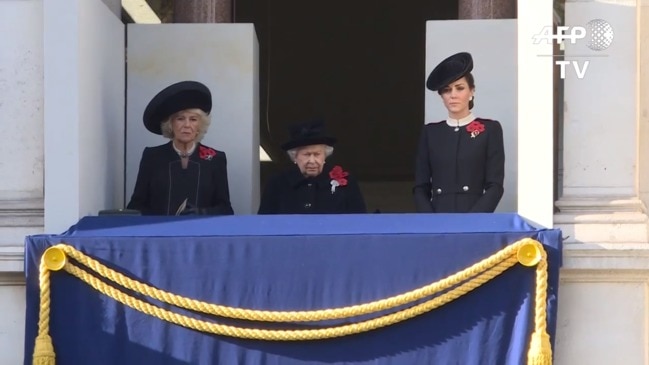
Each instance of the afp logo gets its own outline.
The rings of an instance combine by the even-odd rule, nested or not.
[[[568,40],[572,44],[576,44],[578,40],[584,40],[588,48],[594,51],[602,51],[607,49],[612,43],[614,36],[613,27],[606,21],[602,19],[593,19],[587,23],[585,27],[579,26],[557,26],[557,33],[553,33],[553,29],[550,25],[545,27],[538,33],[533,36],[534,45],[543,42],[550,44],[555,39],[557,44],[561,44]],[[577,60],[563,60],[555,59],[554,63],[560,67],[560,78],[564,80],[566,73],[566,67],[572,65],[578,79],[583,79],[589,66],[590,60],[581,61]],[[574,57],[589,57],[587,54],[580,56],[571,56]],[[567,54],[566,57],[571,57]]]
[[[542,41],[548,44],[555,40],[558,45],[567,39],[571,44],[575,44],[577,40],[586,39],[588,48],[595,51],[602,51],[608,48],[612,43],[614,36],[613,27],[606,21],[602,19],[593,19],[587,23],[585,27],[579,26],[557,26],[557,33],[553,33],[553,28],[549,26],[544,27],[541,32],[533,36],[534,44],[540,44]]]

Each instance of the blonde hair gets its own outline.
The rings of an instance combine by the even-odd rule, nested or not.
[[[180,113],[185,112],[189,112],[197,114],[199,117],[199,121],[198,134],[195,141],[200,142],[203,138],[207,131],[211,122],[210,116],[202,110],[197,108],[191,109],[185,109],[177,112],[169,116],[166,120],[161,123],[161,127],[162,135],[167,138],[172,139],[174,138],[172,123],[173,119]]]
[[[300,146],[302,147],[298,147],[288,150],[287,153],[292,162],[295,162],[298,151],[303,148],[308,146]],[[327,158],[333,154],[334,148],[334,147],[327,145],[325,145],[325,158]]]

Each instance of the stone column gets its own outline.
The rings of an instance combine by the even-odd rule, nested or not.
[[[459,19],[515,19],[517,16],[517,0],[494,0],[490,1],[478,0],[459,0],[458,5],[459,15]]]
[[[647,217],[638,186],[640,158],[639,127],[639,74],[637,32],[637,10],[636,1],[602,3],[597,1],[567,0],[566,5],[566,26],[585,26],[587,37],[572,44],[566,41],[565,60],[571,63],[566,65],[565,76],[564,127],[564,174],[562,195],[556,204],[560,211],[555,217],[556,226],[562,229],[569,242],[618,243],[647,243]],[[608,25],[613,29],[613,38],[608,49],[605,39],[598,35],[596,31],[607,30]],[[589,42],[589,38],[593,33],[597,42]]]
[[[232,0],[176,0],[174,3],[174,23],[232,23]]]
[[[44,61],[43,84],[44,105],[43,109],[44,153],[47,157],[44,162],[45,206],[44,226],[47,233],[58,233],[67,229],[82,217],[97,214],[99,210],[122,208],[124,199],[124,132],[125,56],[124,23],[99,0],[59,0],[43,2],[43,57]]]
[[[0,43],[2,47],[0,54],[0,113],[3,117],[0,126],[1,141],[0,146],[0,313],[0,360],[1,364],[18,364],[23,362],[24,332],[25,295],[23,267],[23,253],[25,235],[42,233],[44,224],[43,201],[44,197],[43,168],[44,159],[43,150],[44,135],[43,130],[43,0],[24,0],[20,1],[0,1]]]
[[[556,204],[560,211],[555,216],[555,226],[562,229],[565,240],[561,278],[555,357],[555,364],[595,363],[642,364],[647,362],[648,305],[647,292],[649,253],[647,242],[647,217],[642,199],[642,187],[646,186],[647,142],[647,118],[642,116],[646,107],[642,75],[646,62],[646,53],[643,60],[642,51],[647,49],[646,16],[642,21],[641,1],[633,0],[599,2],[592,0],[566,0],[565,26],[585,26],[587,37],[574,43],[565,42],[565,54],[564,113],[563,148],[564,176],[561,195]],[[613,38],[610,46],[597,32],[610,30],[604,22],[612,26]],[[592,346],[591,343],[601,343],[607,346]]]
[[[518,213],[537,226],[552,227],[553,223],[553,107],[553,66],[551,57],[541,57],[537,55],[552,55],[552,43],[532,42],[532,40],[539,30],[552,25],[552,0],[536,0],[534,1],[521,1],[518,5],[517,33],[515,47],[518,53],[517,72],[518,77],[517,86],[517,150],[508,153],[517,153],[517,197]]]
[[[639,7],[640,16],[639,21],[643,26],[638,27],[639,35],[639,84],[639,133],[639,188],[640,197],[645,206],[649,206],[649,2],[645,1]]]
[[[43,200],[44,196],[43,179],[43,39],[43,1],[28,0],[26,1],[0,1],[0,43],[4,46],[0,56],[0,113],[3,117],[0,127],[0,133],[3,137],[0,146],[0,271],[7,265],[6,269],[22,269],[22,265],[16,266],[10,258],[21,253],[25,235],[40,232],[43,228]]]

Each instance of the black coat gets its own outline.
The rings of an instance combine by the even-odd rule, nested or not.
[[[258,213],[263,214],[323,214],[346,213],[366,213],[366,207],[358,182],[351,176],[347,176],[347,185],[337,187],[332,194],[332,178],[328,175],[334,166],[325,163],[323,171],[319,176],[307,178],[303,176],[296,165],[270,179],[266,186],[262,196]]]
[[[428,124],[423,127],[418,148],[416,162],[414,195],[417,212],[440,212],[455,213],[478,212],[494,212],[503,194],[504,170],[505,159],[502,128],[499,121],[477,118],[484,126],[484,130],[473,138],[465,125],[456,130],[445,122]]]
[[[174,149],[171,142],[163,145],[145,148],[143,153],[133,194],[127,208],[140,210],[144,215],[175,215],[182,202],[187,198],[187,208],[183,214],[231,215],[233,212],[230,201],[227,173],[227,160],[224,152],[211,149],[217,153],[212,158],[201,156],[200,150],[210,147],[198,144],[189,159],[188,167],[183,170],[180,158]]]

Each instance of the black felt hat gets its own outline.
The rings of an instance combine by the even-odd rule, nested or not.
[[[471,54],[466,52],[460,52],[449,57],[439,63],[429,75],[426,84],[427,88],[433,91],[437,91],[447,86],[452,82],[461,78],[473,69],[473,62]]]
[[[325,128],[324,121],[318,119],[295,124],[289,127],[290,139],[280,147],[287,151],[294,148],[311,145],[322,144],[333,146],[336,142],[335,138],[327,135]]]
[[[187,109],[191,109],[195,108],[203,110],[206,114],[210,113],[212,106],[211,92],[204,84],[194,81],[182,81],[169,86],[158,93],[148,104],[144,112],[143,119],[145,127],[151,132],[157,134],[162,134],[161,127],[161,123],[174,113]]]

